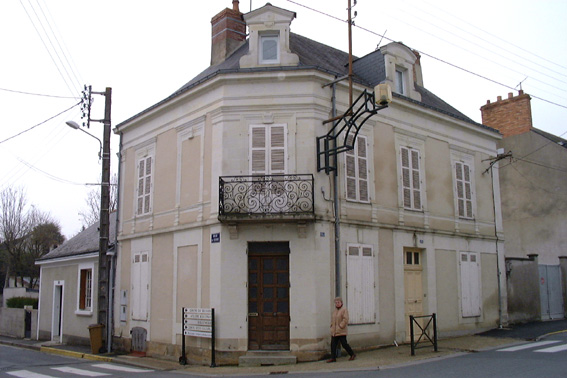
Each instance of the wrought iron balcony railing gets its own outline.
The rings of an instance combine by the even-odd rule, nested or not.
[[[314,219],[314,193],[313,189],[314,179],[312,174],[292,175],[241,176],[227,176],[219,178],[219,220],[224,221],[230,221],[265,220],[269,219],[276,220],[307,220]]]

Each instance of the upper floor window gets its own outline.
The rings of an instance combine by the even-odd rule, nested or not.
[[[457,208],[459,217],[468,218],[473,218],[472,184],[471,167],[467,164],[463,162],[455,162],[455,179],[457,199]]]
[[[346,152],[345,159],[346,196],[347,200],[363,202],[370,202],[369,192],[367,140],[366,136],[358,135],[355,144],[354,149]],[[349,137],[352,141],[352,137],[349,134]]]
[[[275,124],[271,125],[250,125],[250,170],[251,174],[267,175],[274,174],[285,174],[287,166],[287,142],[286,140],[287,128],[285,124]]]
[[[473,219],[475,215],[475,208],[476,204],[475,197],[474,172],[474,156],[463,151],[453,150],[451,152],[451,161],[453,172],[453,179],[454,185],[453,189],[454,193],[455,217],[469,219]]]
[[[401,95],[405,95],[405,78],[406,74],[405,70],[398,68],[396,68],[395,75],[395,91]]]
[[[402,192],[402,199],[404,208],[414,210],[422,210],[422,196],[421,163],[420,150],[409,147],[401,147],[401,170]]]
[[[270,64],[279,63],[279,36],[275,35],[260,35],[260,63],[265,64]]]
[[[152,211],[152,202],[153,180],[153,167],[154,163],[153,155],[147,155],[138,159],[137,168],[137,197],[136,214],[141,215],[149,213]]]

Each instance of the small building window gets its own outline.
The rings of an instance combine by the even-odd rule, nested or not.
[[[265,35],[260,37],[260,63],[264,64],[268,64],[279,63],[279,37],[276,35]]]
[[[79,274],[79,302],[78,309],[82,311],[92,311],[92,290],[93,288],[92,283],[93,271],[92,267],[88,268],[80,269]]]

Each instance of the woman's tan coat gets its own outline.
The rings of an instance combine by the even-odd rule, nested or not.
[[[348,326],[349,316],[348,311],[344,305],[342,307],[333,311],[332,316],[330,330],[331,336],[347,336],[348,332]]]

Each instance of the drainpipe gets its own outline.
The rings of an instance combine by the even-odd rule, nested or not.
[[[332,176],[333,195],[334,197],[333,201],[334,213],[334,229],[335,251],[335,297],[341,297],[341,275],[340,252],[340,227],[339,204],[338,181],[338,160],[337,155],[334,155],[335,165],[335,170]],[[332,118],[337,117],[336,104],[336,83],[332,83]],[[337,131],[333,128],[333,137]]]

